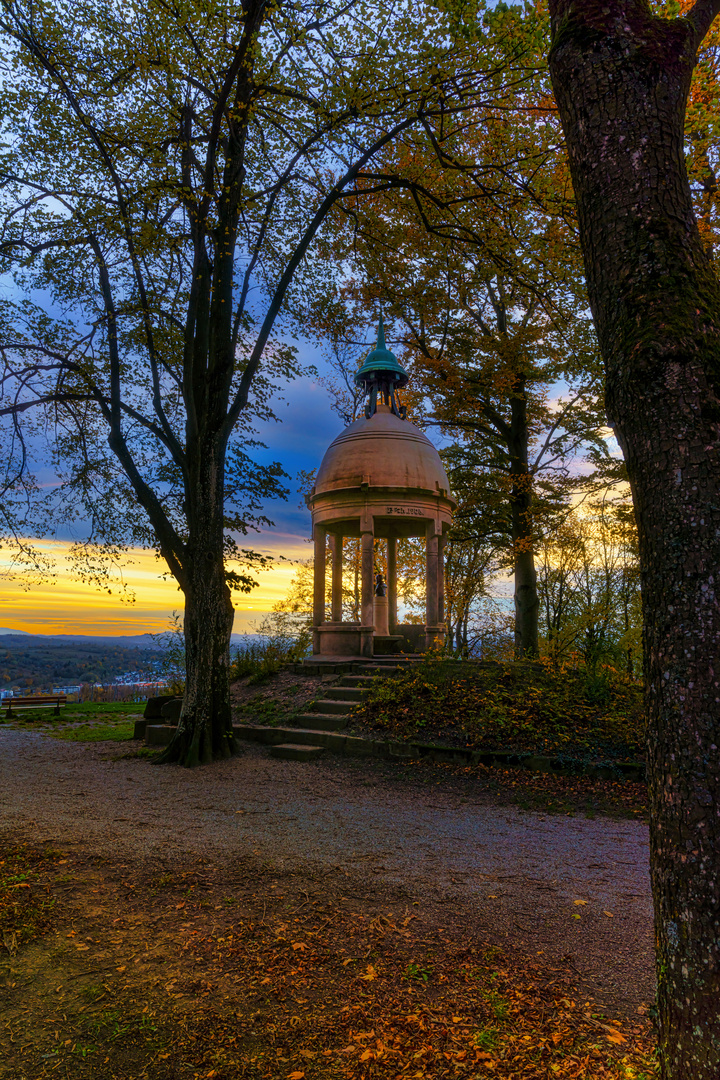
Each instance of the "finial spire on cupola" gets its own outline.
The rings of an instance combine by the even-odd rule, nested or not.
[[[381,311],[379,318],[378,334],[376,350],[386,350],[385,334],[383,316]]]
[[[355,377],[355,382],[358,387],[363,387],[370,396],[365,408],[366,418],[371,418],[376,413],[378,393],[385,404],[389,404],[393,413],[405,420],[406,408],[399,405],[394,391],[405,386],[409,380],[407,373],[399,363],[394,355],[386,348],[384,322],[381,312],[379,321],[377,343],[375,347],[367,356]]]

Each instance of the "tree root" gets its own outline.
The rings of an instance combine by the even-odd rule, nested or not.
[[[198,738],[189,739],[187,730],[176,732],[168,746],[154,760],[154,764],[178,764],[188,769],[239,756],[244,752],[238,740],[232,735],[221,740],[215,751],[213,750],[211,733],[204,729]]]

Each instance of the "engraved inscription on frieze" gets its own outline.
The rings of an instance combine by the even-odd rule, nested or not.
[[[423,515],[422,511],[418,508],[391,506],[386,506],[386,513],[389,515],[400,515],[422,517]]]

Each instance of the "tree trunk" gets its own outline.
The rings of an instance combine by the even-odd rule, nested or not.
[[[197,582],[190,585],[186,591],[184,624],[186,656],[186,684],[182,712],[176,735],[167,749],[164,760],[174,760],[186,766],[192,766],[231,756],[237,751],[233,734],[229,692],[229,648],[234,612],[229,589],[224,578],[223,559],[211,567],[205,567]]]
[[[174,762],[190,767],[229,757],[238,752],[239,748],[233,735],[229,689],[229,649],[234,613],[230,590],[226,580],[223,543],[224,527],[224,452],[216,450],[212,443],[193,468],[194,480],[187,488],[187,513],[189,532],[182,584],[185,597],[184,627],[186,659],[186,684],[181,716],[174,738],[157,761]]]
[[[685,19],[659,20],[641,0],[610,0],[602,4],[554,0],[550,68],[569,151],[591,305],[606,366],[606,400],[609,417],[623,449],[632,487],[639,535],[643,609],[651,828],[651,872],[655,911],[660,1045],[664,1080],[717,1080],[720,1072],[720,805],[720,620],[716,579],[720,562],[719,362],[720,290],[695,222],[683,154],[684,111],[697,47],[713,14],[711,5]]]
[[[514,648],[516,660],[538,656],[538,626],[539,606],[533,543],[532,498],[532,478],[528,464],[528,444],[527,403],[523,385],[519,385],[511,400],[511,437],[508,448],[510,456],[511,474],[510,502],[513,549],[515,621],[514,626]]]
[[[456,619],[454,631],[454,641],[455,649],[459,652],[461,651],[463,643],[463,621],[461,608],[458,606],[456,613]]]

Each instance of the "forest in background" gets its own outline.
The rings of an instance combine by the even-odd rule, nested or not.
[[[72,684],[113,682],[117,677],[130,672],[137,672],[141,678],[152,679],[158,676],[159,654],[156,646],[123,646],[110,639],[106,642],[99,638],[78,639],[36,635],[9,635],[0,636],[0,690],[38,691],[51,690],[55,687]]]

